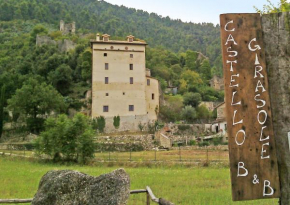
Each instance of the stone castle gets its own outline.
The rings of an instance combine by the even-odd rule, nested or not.
[[[75,34],[76,29],[75,22],[64,24],[66,23],[62,20],[60,20],[60,31],[64,34]]]

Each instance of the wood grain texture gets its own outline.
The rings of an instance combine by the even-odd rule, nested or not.
[[[282,13],[276,13],[263,15],[262,20],[263,36],[265,48],[267,69],[268,73],[270,98],[271,102],[271,107],[273,115],[273,124],[276,143],[279,171],[281,195],[280,202],[282,204],[290,204],[290,157],[288,136],[288,132],[290,132],[290,94],[289,90],[290,86],[290,12],[284,12]]]
[[[229,141],[230,163],[232,187],[232,197],[234,201],[273,198],[280,197],[278,169],[272,121],[271,109],[268,88],[268,80],[267,76],[261,24],[261,19],[259,14],[224,14],[220,16],[221,26],[221,32],[225,89],[225,95],[226,111]]]

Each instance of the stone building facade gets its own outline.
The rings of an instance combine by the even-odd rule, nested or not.
[[[118,131],[135,131],[139,130],[139,124],[145,125],[149,122],[157,121],[157,116],[159,109],[159,82],[150,76],[150,71],[145,66],[145,50],[147,43],[140,41],[134,41],[134,36],[128,36],[126,41],[118,41],[110,40],[110,36],[105,34],[101,37],[97,34],[96,40],[92,40],[91,43],[93,59],[92,66],[92,118],[103,116],[106,120],[106,132],[112,132],[116,131],[113,125],[113,117],[120,115],[120,126]]]
[[[211,87],[215,89],[216,90],[220,90],[218,91],[224,90],[224,82],[223,78],[219,77],[215,75],[210,81],[209,83]]]
[[[64,34],[75,34],[76,29],[75,22],[65,24],[65,23],[62,19],[60,22],[60,31]]]
[[[216,133],[220,132],[227,137],[227,126],[226,117],[226,113],[225,108],[226,110],[225,103],[226,102],[223,102],[214,108],[217,109],[217,119],[213,122],[212,123],[212,132],[216,132]]]

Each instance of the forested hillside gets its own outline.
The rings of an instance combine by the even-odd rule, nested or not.
[[[38,133],[43,130],[45,118],[52,114],[62,113],[69,114],[69,110],[79,111],[90,104],[90,99],[85,99],[86,91],[91,90],[91,56],[90,39],[95,38],[97,32],[111,34],[112,38],[124,40],[128,34],[134,34],[137,38],[146,40],[149,44],[146,51],[146,67],[151,69],[152,76],[158,79],[163,90],[168,86],[178,86],[178,96],[165,95],[166,103],[160,105],[160,116],[163,121],[170,122],[181,120],[191,121],[213,117],[211,113],[204,107],[198,106],[201,101],[223,101],[223,92],[216,91],[208,86],[209,81],[213,75],[222,75],[219,46],[219,28],[209,24],[199,24],[185,23],[145,12],[111,5],[103,1],[86,0],[82,1],[72,0],[0,0],[0,120],[0,130],[3,123],[9,122],[17,129],[24,131]],[[58,43],[66,39],[71,41],[75,44],[75,48],[66,52],[60,51],[56,45],[50,45],[36,46],[36,37],[45,35]],[[67,22],[76,21],[76,34],[64,34],[59,31],[59,22],[62,18]]]
[[[221,60],[219,32],[219,26],[216,26],[211,23],[193,24],[195,23],[185,23],[180,20],[173,20],[168,17],[162,17],[157,14],[125,7],[121,7],[110,4],[104,1],[94,0],[5,0],[0,0],[0,21],[10,21],[15,19],[28,20],[35,19],[42,23],[46,23],[58,25],[60,18],[68,22],[75,21],[79,32],[108,33],[113,36],[118,37],[123,37],[132,34],[139,38],[148,42],[150,47],[162,46],[167,49],[176,52],[186,52],[188,49],[200,52],[209,57],[211,64],[221,68]]]

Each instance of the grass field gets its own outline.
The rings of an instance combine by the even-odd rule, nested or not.
[[[229,169],[225,167],[188,167],[180,165],[168,166],[160,165],[157,167],[152,164],[151,168],[147,167],[138,167],[134,168],[130,166],[124,169],[129,173],[131,181],[131,189],[144,189],[146,185],[150,186],[156,196],[164,198],[171,201],[177,205],[213,205],[224,204],[267,205],[278,204],[278,200],[262,200],[242,202],[231,202],[230,176]],[[14,158],[0,156],[0,198],[32,198],[36,191],[41,177],[49,170],[57,170],[64,169],[77,170],[93,176],[97,176],[112,171],[118,167],[108,164],[100,163],[95,166],[80,166],[76,165],[66,166],[40,162],[37,162]],[[131,195],[129,201],[128,205],[145,205],[145,194],[140,194],[136,195]],[[108,168],[108,165],[113,166]]]

